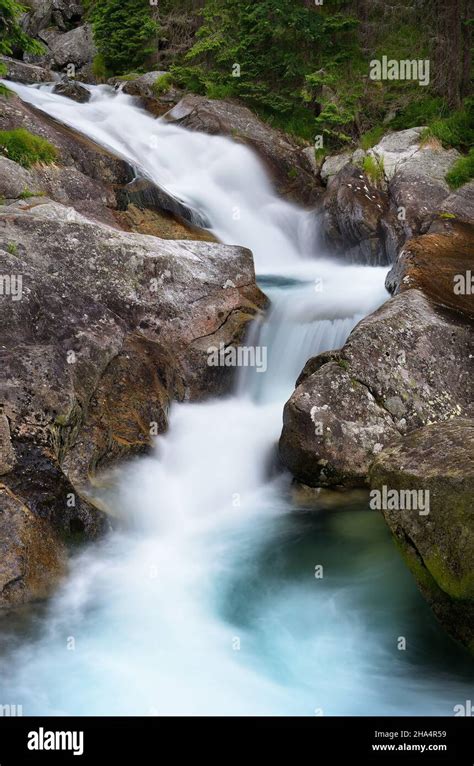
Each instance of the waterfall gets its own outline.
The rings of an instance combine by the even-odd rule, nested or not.
[[[29,87],[8,83],[22,98],[128,160],[142,174],[203,216],[218,239],[252,249],[260,282],[272,301],[265,319],[254,323],[247,342],[267,349],[267,370],[240,369],[233,395],[207,403],[173,405],[168,434],[158,437],[153,455],[132,461],[124,469],[110,501],[122,522],[119,530],[73,557],[70,576],[42,613],[6,638],[2,660],[1,697],[22,704],[25,714],[59,715],[152,714],[282,715],[347,714],[449,714],[455,702],[466,698],[466,690],[449,661],[442,681],[423,650],[429,635],[433,652],[445,657],[445,642],[391,543],[385,523],[357,497],[323,491],[312,514],[294,495],[289,477],[275,469],[275,447],[281,428],[282,409],[306,360],[316,353],[341,346],[356,323],[386,300],[384,281],[387,269],[346,264],[316,253],[317,232],[314,214],[278,198],[260,162],[251,150],[226,138],[191,132],[150,117],[131,97],[103,86],[91,87],[91,102],[81,105],[52,93],[50,87]],[[395,647],[398,635],[407,635],[417,649],[408,658]],[[314,579],[317,565],[324,565],[324,579]]]

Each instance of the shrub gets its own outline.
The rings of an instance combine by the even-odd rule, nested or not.
[[[366,151],[376,145],[381,139],[386,131],[386,127],[382,125],[376,125],[361,136],[360,141],[360,147]]]
[[[0,151],[3,155],[25,167],[29,167],[37,162],[42,162],[48,164],[54,162],[57,158],[58,154],[56,148],[46,140],[38,136],[32,134],[24,128],[19,128],[8,131],[0,131]]]
[[[153,43],[160,27],[152,20],[150,3],[141,0],[98,0],[94,2],[88,2],[88,16],[92,23],[95,42],[101,57],[100,62],[108,74],[120,75],[136,68],[140,69],[152,53],[155,47]]]
[[[474,149],[471,149],[468,155],[458,159],[451,169],[446,175],[446,180],[451,187],[452,188],[457,188],[474,178]]]
[[[173,83],[173,77],[171,73],[167,73],[157,78],[152,87],[152,90],[155,96],[159,97],[161,95],[167,92],[171,87]]]

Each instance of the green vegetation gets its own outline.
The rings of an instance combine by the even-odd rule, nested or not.
[[[165,93],[169,90],[173,83],[173,77],[169,72],[157,78],[152,87],[152,90],[155,96],[159,97],[161,95]]]
[[[368,155],[363,158],[362,167],[369,180],[375,185],[379,185],[384,178],[384,165],[383,158],[377,159],[372,155]]]
[[[127,73],[132,69],[139,69],[143,67],[155,48],[155,40],[159,27],[152,18],[150,4],[141,0],[89,0],[86,4],[89,18],[93,26],[95,41],[99,52],[99,56],[94,63],[95,73],[103,79],[108,75],[119,75]]]
[[[27,168],[39,161],[48,164],[54,162],[57,158],[57,152],[56,148],[43,138],[32,134],[28,130],[20,128],[9,131],[0,131],[0,153],[12,160]]]
[[[155,9],[143,0],[85,0],[99,53],[93,67],[99,79],[159,68],[170,71],[154,84],[157,97],[174,84],[214,99],[235,98],[247,104],[271,125],[308,141],[322,135],[324,143],[319,155],[359,146],[366,150],[375,145],[387,130],[397,130],[427,125],[426,141],[432,138],[466,153],[473,144],[473,119],[469,77],[472,24],[469,20],[468,0],[446,5],[442,0],[403,0],[393,5],[381,0],[359,3],[354,0],[332,0],[319,5],[309,0],[261,0],[257,3],[238,0],[160,0]],[[430,62],[429,84],[422,86],[415,80],[375,80],[370,77],[371,61],[386,59]]]
[[[9,243],[7,247],[7,252],[11,255],[16,256],[18,253],[18,245],[15,243]]]
[[[15,0],[0,0],[0,55],[11,55],[18,51],[22,52],[25,51],[34,54],[40,54],[45,50],[42,44],[32,39],[23,31],[19,21],[22,15],[26,9],[23,5]],[[5,69],[0,68],[0,76],[5,73]]]
[[[461,186],[474,178],[474,149],[471,148],[468,155],[463,157],[459,158],[450,171],[446,174],[446,180],[452,188],[457,188]]]
[[[40,192],[35,192],[28,190],[30,189],[25,188],[20,194],[18,198],[23,200],[35,197],[45,196],[45,192],[39,191]]]

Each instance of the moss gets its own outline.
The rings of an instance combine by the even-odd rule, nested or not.
[[[427,569],[440,589],[454,599],[465,600],[474,599],[474,572],[467,573],[461,578],[454,577],[449,571],[445,564],[442,556],[439,551],[433,551],[429,556],[425,557],[424,562]]]
[[[11,255],[16,256],[18,253],[18,245],[15,243],[9,243],[7,247],[7,252]]]
[[[348,370],[349,368],[349,363],[346,361],[348,360],[340,359],[337,361],[338,366],[344,370]]]
[[[27,168],[38,162],[49,164],[57,160],[58,156],[57,149],[46,140],[31,133],[23,128],[18,128],[10,131],[0,131],[0,151],[3,155]]]
[[[469,181],[474,177],[474,149],[472,148],[467,156],[459,158],[445,177],[451,188],[458,188]]]
[[[33,192],[26,188],[19,194],[18,198],[23,200],[35,197],[45,196],[45,192],[41,191]]]

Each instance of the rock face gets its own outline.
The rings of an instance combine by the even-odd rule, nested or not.
[[[419,289],[437,305],[454,311],[474,321],[474,304],[470,278],[469,274],[474,274],[474,228],[466,223],[450,222],[444,225],[445,230],[409,240],[401,251],[399,258],[387,277],[386,286],[392,294],[397,294],[413,288]]]
[[[429,513],[422,515],[415,510],[383,510],[385,518],[419,586],[438,618],[451,634],[474,652],[474,420],[458,418],[451,421],[428,426],[412,432],[399,444],[382,451],[374,461],[370,474],[372,487],[381,491],[384,486],[396,490],[415,490],[429,493]]]
[[[44,598],[49,594],[65,571],[65,549],[48,524],[38,518],[7,488],[0,484],[0,609],[7,607],[18,606],[33,600]]]
[[[227,136],[251,146],[263,159],[274,179],[279,193],[303,204],[312,204],[318,198],[321,188],[313,172],[312,164],[303,151],[303,147],[293,142],[289,137],[265,124],[247,108],[237,103],[226,101],[211,100],[201,96],[187,95],[163,117],[169,122],[179,124],[189,129],[207,133]]]
[[[347,164],[331,181],[324,197],[321,222],[324,244],[332,249],[349,261],[373,265],[383,265],[391,262],[388,255],[387,232],[382,223],[389,216],[390,203],[388,194],[377,189],[360,169]]]
[[[316,359],[312,366],[315,371],[303,378],[285,407],[280,452],[283,462],[299,481],[312,486],[344,484],[350,486],[365,485],[372,461],[383,448],[402,439],[409,432],[424,425],[474,413],[472,382],[473,335],[471,326],[437,311],[419,290],[409,289],[389,301],[355,328],[342,350]]]
[[[238,343],[243,337],[247,324],[265,300],[256,286],[251,253],[247,250],[210,243],[178,243],[124,232],[94,223],[70,209],[45,199],[25,210],[13,205],[0,209],[0,247],[3,274],[22,275],[21,299],[1,299],[2,314],[2,399],[17,460],[23,455],[19,445],[29,444],[29,461],[35,447],[41,451],[41,461],[49,453],[75,486],[81,487],[104,464],[148,447],[154,432],[164,431],[170,400],[197,399],[225,391],[231,380],[229,368],[209,367],[207,349],[212,345]]]

